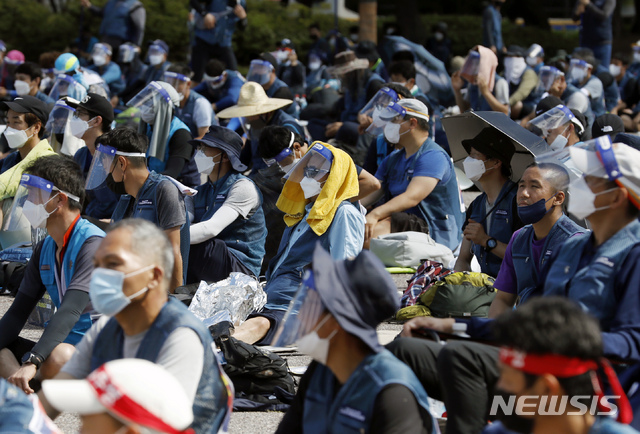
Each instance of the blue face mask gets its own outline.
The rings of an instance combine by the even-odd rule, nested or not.
[[[89,295],[94,309],[100,313],[109,316],[113,316],[121,312],[127,306],[131,303],[131,300],[148,291],[148,287],[144,288],[128,297],[124,295],[123,290],[124,279],[141,273],[156,266],[151,265],[127,274],[119,271],[103,268],[95,268],[92,274],[89,289]]]
[[[532,205],[522,206],[517,207],[518,215],[524,224],[533,224],[539,222],[547,213],[553,209],[553,207],[547,210],[545,205],[549,201],[555,198],[554,196],[547,200],[541,199]]]

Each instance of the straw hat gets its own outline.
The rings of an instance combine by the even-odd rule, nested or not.
[[[357,58],[355,53],[352,51],[345,51],[336,55],[334,59],[334,66],[327,68],[327,72],[333,75],[337,76],[342,75],[355,70],[366,69],[369,67],[369,62],[367,59],[363,59]]]
[[[231,118],[253,116],[268,113],[291,104],[294,101],[287,99],[273,98],[269,98],[261,85],[255,82],[247,82],[241,87],[238,103],[234,106],[228,107],[217,114],[218,118]]]

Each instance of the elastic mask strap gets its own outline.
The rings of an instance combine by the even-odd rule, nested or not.
[[[147,266],[135,271],[124,275],[124,278],[128,278],[129,277],[134,276],[150,269],[156,266],[154,265],[156,264],[152,264],[148,266]]]

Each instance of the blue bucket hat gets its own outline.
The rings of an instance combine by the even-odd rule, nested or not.
[[[240,162],[240,155],[243,145],[242,139],[238,134],[228,128],[212,125],[202,139],[190,140],[189,143],[196,147],[201,144],[210,147],[219,149],[225,152],[229,159],[234,170],[241,172],[247,170],[247,166]]]
[[[360,339],[375,352],[380,352],[383,348],[378,341],[376,327],[383,321],[393,316],[399,307],[399,299],[396,286],[380,260],[368,250],[364,250],[353,259],[335,261],[328,252],[318,242],[313,253],[312,268],[315,288],[319,295],[324,306],[338,322],[344,330]]]

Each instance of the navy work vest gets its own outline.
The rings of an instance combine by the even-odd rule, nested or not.
[[[427,394],[410,368],[395,357],[386,349],[380,352],[367,356],[359,365],[339,391],[335,391],[336,378],[329,368],[320,364],[316,366],[312,376],[304,399],[303,430],[305,434],[321,434],[329,433],[336,434],[363,433],[371,430],[375,400],[380,392],[389,385],[398,384],[406,387],[412,392],[424,415],[429,415],[429,406]],[[438,432],[432,419],[433,432]],[[421,431],[421,427],[415,427],[416,432]]]
[[[429,233],[436,242],[455,250],[461,241],[462,235],[461,229],[464,221],[464,216],[461,210],[459,190],[453,166],[449,157],[443,149],[428,137],[416,154],[411,167],[409,167],[406,175],[409,182],[413,177],[415,164],[423,153],[429,151],[435,151],[442,152],[445,156],[449,166],[450,172],[449,180],[445,183],[439,181],[431,193],[417,206],[418,210],[417,215],[427,222],[429,226]],[[384,175],[383,188],[386,194],[385,203],[392,199],[387,184],[390,175],[391,169],[397,166],[401,158],[406,158],[404,149],[389,155]],[[410,209],[404,212],[411,212]]]
[[[207,328],[180,302],[173,298],[169,298],[145,335],[136,354],[136,358],[155,362],[166,340],[173,331],[181,327],[191,328],[198,336],[204,348],[204,364],[193,405],[194,421],[192,426],[196,433],[217,433],[226,415],[227,393],[212,349],[213,341]],[[95,370],[106,362],[123,358],[124,332],[115,318],[111,318],[100,332],[96,338],[91,356],[91,371]],[[186,365],[183,369],[190,369]]]
[[[590,233],[576,236],[566,240],[556,258],[549,266],[548,274],[544,286],[544,296],[560,296],[567,297],[575,301],[587,312],[597,318],[603,331],[608,331],[611,323],[616,314],[617,303],[614,285],[618,272],[626,257],[633,247],[640,243],[640,224],[639,220],[634,220],[598,247],[588,265],[579,270],[580,261],[584,251],[589,248],[592,241]],[[627,290],[637,290],[637,288],[630,288]]]
[[[503,186],[497,198],[491,215],[487,215],[486,202],[487,195],[483,193],[472,202],[471,207],[470,218],[479,223],[481,222],[486,233],[487,220],[492,219],[489,236],[505,244],[509,242],[513,233],[513,224],[515,217],[513,214],[514,208],[514,203],[517,192],[517,188],[516,184],[509,180]],[[472,244],[472,252],[479,262],[482,272],[494,277],[498,275],[502,262],[501,258],[490,252],[485,251],[484,246]]]
[[[539,276],[544,273],[544,269],[547,265],[548,260],[556,249],[560,247],[568,238],[577,233],[586,231],[565,215],[562,215],[560,219],[555,223],[545,240],[537,269],[532,262],[533,255],[532,248],[535,233],[532,225],[525,226],[515,236],[511,246],[512,250],[512,256],[514,269],[517,277],[517,294],[520,298],[519,304],[524,303],[528,298],[540,294],[535,294],[535,290],[539,287]]]
[[[262,194],[256,186],[260,201],[260,206],[254,214],[246,220],[241,215],[215,237],[218,239],[224,241],[230,252],[257,277],[260,271],[262,260],[265,254],[265,242],[267,234],[267,230],[262,205]],[[205,221],[211,218],[224,203],[233,185],[240,179],[250,179],[239,173],[232,172],[215,184],[209,182],[197,187],[198,193],[194,198],[195,215],[194,223]]]
[[[231,47],[232,39],[236,24],[239,20],[237,16],[233,13],[219,14],[226,11],[229,3],[228,0],[210,0],[207,11],[216,15],[216,23],[214,29],[195,28],[195,36],[211,45],[218,45],[222,47]],[[246,8],[245,0],[241,0],[237,2]]]
[[[589,47],[597,46],[607,44],[611,44],[613,39],[612,22],[613,14],[611,14],[603,20],[599,16],[592,12],[591,13],[588,7],[581,16],[580,37],[580,46]],[[597,8],[602,10],[607,0],[592,0],[591,3]]]
[[[105,233],[100,229],[88,221],[81,218],[77,222],[73,230],[66,249],[60,269],[61,272],[64,277],[65,286],[69,285],[73,278],[78,255],[85,242],[92,237],[104,237]],[[55,275],[57,245],[51,236],[48,236],[43,243],[39,260],[40,272],[40,278],[56,308],[60,308],[65,293],[60,294]],[[81,340],[85,333],[92,325],[91,317],[89,313],[84,313],[80,317],[63,342],[68,344],[75,345]]]
[[[99,32],[100,35],[105,35],[117,37],[124,41],[130,41],[132,37],[131,30],[130,14],[136,5],[141,3],[137,0],[111,0],[106,3],[103,9],[103,17]]]
[[[178,108],[176,111],[176,115],[189,129],[193,137],[198,137],[198,127],[195,122],[194,117],[195,108],[196,100],[204,97],[192,89],[188,98],[183,108]],[[208,103],[207,105],[211,111],[212,125],[217,124],[216,119],[210,104]]]
[[[151,171],[149,176],[138,193],[133,206],[133,210],[128,213],[133,196],[126,194],[121,196],[112,216],[113,223],[119,221],[125,218],[140,218],[159,225],[157,208],[158,204],[157,199],[157,188],[160,183],[165,182],[173,183],[166,177]],[[180,230],[180,249],[183,262],[183,278],[186,283],[186,281],[190,243],[189,218],[185,208],[186,221],[182,226]],[[165,206],[173,206],[176,204],[165,204]]]

